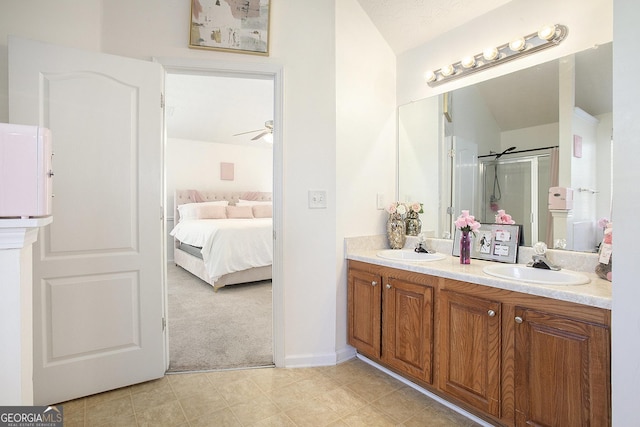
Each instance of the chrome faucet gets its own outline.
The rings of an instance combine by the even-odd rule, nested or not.
[[[543,242],[537,242],[533,247],[535,253],[532,257],[532,261],[526,264],[528,267],[546,269],[556,271],[560,271],[561,267],[554,264],[549,261],[546,256],[547,245]]]

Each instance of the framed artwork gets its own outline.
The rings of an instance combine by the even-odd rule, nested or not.
[[[234,163],[222,162],[220,164],[220,179],[222,180],[226,180],[233,181],[234,179]]]
[[[269,49],[270,0],[191,0],[191,17],[189,47],[193,48],[262,55],[268,56]]]
[[[520,240],[520,225],[494,224],[482,223],[480,229],[476,231],[476,235],[471,234],[472,241],[471,246],[471,258],[509,263],[517,263],[517,257]],[[460,247],[459,243],[461,234],[460,230],[456,229],[453,246],[452,255],[460,257]]]

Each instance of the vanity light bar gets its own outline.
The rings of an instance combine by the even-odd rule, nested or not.
[[[455,63],[444,66],[439,69],[425,73],[424,78],[429,86],[433,87],[492,67],[560,44],[566,37],[568,33],[567,27],[560,24],[543,26],[539,31],[520,38],[515,39],[508,43],[497,47],[491,47],[476,55],[466,57]]]

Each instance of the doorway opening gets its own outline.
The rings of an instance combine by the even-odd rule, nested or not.
[[[273,214],[271,238],[277,234],[280,190],[279,136],[280,72],[260,72],[214,67],[172,66],[166,64],[165,86],[166,90],[165,127],[166,131],[165,158],[166,227],[168,234],[178,222],[172,214],[175,190],[213,191],[248,194],[255,193],[271,193]],[[167,279],[168,348],[168,371],[184,371],[241,368],[278,365],[279,331],[277,320],[280,312],[278,277],[278,243],[272,239],[273,253],[272,279],[229,285],[214,292],[213,287],[173,263],[174,238],[167,235],[168,274]]]

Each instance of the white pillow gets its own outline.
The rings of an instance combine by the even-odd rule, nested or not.
[[[264,201],[250,200],[246,200],[240,199],[236,204],[236,206],[244,206],[265,205],[272,205],[272,201]]]
[[[190,203],[186,204],[178,205],[178,210],[180,217],[180,221],[188,219],[198,219],[198,211],[204,206],[227,206],[229,202],[225,200],[220,201],[216,201],[197,203]]]

